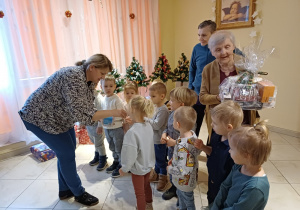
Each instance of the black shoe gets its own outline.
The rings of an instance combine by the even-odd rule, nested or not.
[[[75,196],[75,201],[79,202],[80,203],[88,206],[92,206],[98,204],[99,202],[98,198],[95,197],[86,192],[85,192],[80,196]]]
[[[118,161],[114,161],[112,165],[107,168],[106,171],[107,173],[111,173],[118,167],[119,163]]]
[[[89,165],[92,166],[97,165],[99,162],[99,153],[95,151],[95,155],[93,160],[89,162]]]
[[[74,195],[71,190],[68,190],[64,191],[59,191],[59,199],[62,200],[70,198],[74,196]]]
[[[121,166],[119,164],[116,169],[112,172],[112,178],[116,178],[120,177],[119,168],[120,170]]]
[[[173,198],[173,197],[177,197],[176,191],[176,187],[172,185],[172,187],[164,193],[163,192],[162,198],[165,200],[169,200]]]
[[[100,156],[99,161],[99,165],[98,163],[97,169],[98,171],[102,171],[108,164],[107,163],[107,159],[106,155],[104,156]]]

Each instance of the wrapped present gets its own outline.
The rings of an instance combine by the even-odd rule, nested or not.
[[[245,69],[240,71],[238,75],[226,78],[219,86],[220,97],[221,101],[228,100],[232,100],[240,104],[243,110],[258,110],[264,108],[271,108],[275,107],[276,92],[276,86],[271,82],[267,80],[262,78],[261,75],[267,75],[267,73],[260,71],[264,63],[264,61],[274,50],[274,48],[268,50],[262,51],[258,50],[262,40],[261,38],[259,43],[253,43],[249,46],[243,49],[243,56],[239,60],[235,61],[235,65],[240,69]]]
[[[48,147],[45,143],[41,143],[36,145],[35,145],[30,148],[31,153],[39,160],[42,162],[44,162],[53,158],[57,156],[56,155],[55,152]]]
[[[75,125],[74,128],[75,129],[76,139],[78,139],[80,145],[81,144],[93,144],[90,139],[88,135],[88,133],[86,129],[87,128],[82,128],[81,126]]]

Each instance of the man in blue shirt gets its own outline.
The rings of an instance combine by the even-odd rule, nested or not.
[[[193,48],[189,71],[189,85],[188,87],[196,92],[199,97],[202,79],[202,72],[204,67],[215,59],[214,55],[213,57],[208,47],[208,41],[210,37],[216,30],[216,23],[210,20],[206,20],[199,24],[198,29],[198,38],[200,42]],[[198,96],[197,103],[193,107],[197,113],[197,122],[196,120],[197,125],[195,133],[198,137],[204,116],[205,105],[201,104]]]

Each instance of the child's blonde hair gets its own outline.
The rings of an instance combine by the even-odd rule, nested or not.
[[[127,81],[125,85],[123,86],[124,90],[124,92],[130,89],[133,89],[137,95],[138,93],[138,86],[136,82],[131,81]]]
[[[150,100],[148,100],[144,97],[139,95],[135,95],[129,102],[129,108],[130,110],[134,109],[135,113],[136,112],[140,111],[144,117],[151,117],[153,115],[154,111],[154,106],[152,101]]]
[[[155,91],[159,94],[163,94],[166,95],[167,91],[166,85],[164,83],[160,82],[155,82],[157,83],[152,84],[149,89],[149,91]]]
[[[266,124],[267,121],[263,121],[256,124],[258,125],[250,126],[240,127],[231,131],[229,134],[229,139],[241,154],[246,154],[250,155],[251,159],[251,164],[254,165],[261,165],[265,162],[266,162],[270,154],[272,145],[270,140],[269,137],[269,132],[267,127]]]
[[[174,98],[174,99],[180,103],[182,103],[186,106],[190,106],[194,105],[197,101],[197,97],[198,97],[195,91],[187,88],[188,87],[178,87],[173,89],[172,89],[170,93],[170,97]]]
[[[230,100],[228,101],[223,102],[215,107],[211,110],[211,116],[218,119],[223,125],[226,125],[231,124],[233,127],[234,128],[241,126],[243,119],[243,112],[239,104]]]
[[[176,121],[180,123],[181,127],[182,127],[187,130],[192,130],[196,122],[197,118],[197,114],[195,110],[190,106],[182,106],[175,110],[174,115],[174,121]]]
[[[113,81],[116,85],[116,80],[114,76],[112,75],[106,75],[104,79],[101,80],[101,84],[105,81]]]

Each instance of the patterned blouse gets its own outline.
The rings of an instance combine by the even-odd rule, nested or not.
[[[83,66],[74,66],[70,67],[66,67],[62,68],[49,77],[40,87],[29,96],[23,107],[19,112],[22,119],[37,126],[44,131],[51,134],[58,134],[66,132],[73,127],[75,122],[80,122],[86,125],[92,125],[93,123],[92,118],[97,110],[94,107],[94,95],[93,93],[95,85],[94,83],[87,84],[85,73]]]

